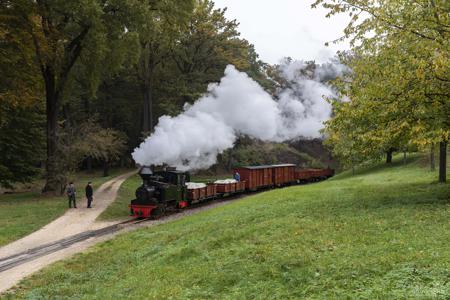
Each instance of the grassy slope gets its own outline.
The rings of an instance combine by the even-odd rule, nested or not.
[[[417,161],[404,166],[398,163],[390,167],[376,167],[354,176],[344,174],[322,183],[276,190],[250,197],[243,200],[170,223],[121,235],[67,261],[57,263],[23,282],[20,289],[7,298],[35,298],[162,299],[170,297],[181,299],[211,298],[216,299],[323,298],[406,299],[448,299],[450,295],[450,186],[435,183],[436,175],[419,167]]]
[[[38,229],[63,214],[66,210],[68,205],[67,198],[63,196],[49,197],[43,196],[37,191],[32,192],[25,192],[21,193],[0,195],[0,246],[4,245],[12,241],[20,238]],[[93,181],[94,189],[121,172],[116,170],[108,177],[101,177],[100,172],[92,174],[81,173],[76,176],[78,179],[74,181],[76,185],[78,193],[77,200],[77,206],[86,205],[84,194],[84,187],[88,181]]]

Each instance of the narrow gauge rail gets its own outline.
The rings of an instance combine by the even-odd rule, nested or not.
[[[122,229],[128,225],[132,225],[143,222],[148,220],[129,220],[96,230],[91,230],[84,232],[53,242],[46,244],[0,259],[0,273],[25,263],[46,255],[59,251],[79,242],[81,242],[93,237],[98,237],[118,231]]]

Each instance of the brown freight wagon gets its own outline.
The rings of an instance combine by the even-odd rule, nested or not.
[[[295,171],[296,165],[292,164],[280,164],[278,165],[272,165],[273,169],[273,181],[274,185],[281,186],[290,183],[294,182],[296,180],[295,175]]]
[[[202,188],[197,189],[199,190],[199,199],[202,199],[206,198],[206,187]]]
[[[188,200],[193,201],[198,201],[200,198],[200,189],[196,188],[197,189],[188,189]]]
[[[335,175],[335,170],[328,167],[329,168],[322,170],[324,171],[324,175],[328,178],[331,177]]]
[[[246,189],[251,190],[256,190],[260,188],[272,186],[274,185],[273,180],[273,169],[271,165],[264,166],[252,166],[236,168],[234,169],[235,173],[237,171],[240,175],[241,181],[246,181]]]
[[[206,187],[206,197],[208,198],[215,197],[215,196],[217,192],[217,188],[216,184],[212,183],[208,183]]]
[[[236,185],[236,192],[241,192],[245,191],[246,186],[246,182],[244,181],[239,181],[241,182],[236,182],[235,187]]]
[[[217,193],[221,193],[223,194],[227,193],[231,193],[235,192],[235,183],[217,183],[216,185],[217,189]]]
[[[334,170],[327,168],[329,169],[306,169],[296,170],[295,173],[295,179],[301,181],[313,181],[323,179],[325,179],[334,175]]]

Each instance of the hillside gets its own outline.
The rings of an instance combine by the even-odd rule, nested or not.
[[[218,158],[217,163],[207,170],[198,172],[201,175],[207,175],[228,174],[232,171],[233,167],[239,166],[256,165],[275,164],[280,162],[295,164],[302,167],[306,167],[321,168],[334,165],[334,161],[330,157],[330,153],[324,147],[319,139],[307,140],[298,140],[287,143],[264,142],[247,137],[240,137],[233,148],[225,151]]]
[[[170,223],[124,234],[68,261],[57,263],[22,283],[19,289],[5,298],[43,298],[162,299],[171,297],[175,299],[270,299],[305,298],[322,299],[326,298],[401,299],[448,299],[450,295],[450,235],[450,190],[448,185],[435,183],[436,175],[422,167],[421,159],[413,159],[406,166],[397,161],[392,166],[378,165],[360,171],[355,176],[345,173],[325,182],[270,191]]]

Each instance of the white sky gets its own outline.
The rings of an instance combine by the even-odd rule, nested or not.
[[[332,57],[337,50],[349,49],[348,43],[331,44],[328,47],[324,46],[325,42],[330,42],[342,36],[343,30],[348,22],[350,17],[343,15],[334,16],[326,19],[326,10],[322,8],[311,9],[312,0],[213,0],[218,8],[228,7],[226,14],[228,19],[235,19],[240,23],[239,30],[242,36],[255,46],[257,52],[262,60],[271,64],[278,63],[282,57],[290,56],[295,59],[312,60],[323,62]]]

